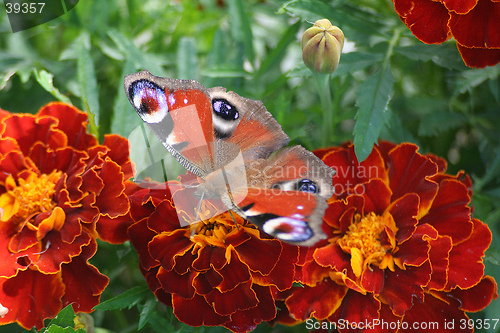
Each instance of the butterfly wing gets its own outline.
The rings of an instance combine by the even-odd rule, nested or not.
[[[211,104],[207,89],[197,82],[192,80],[176,80],[154,76],[148,70],[125,76],[125,89],[128,99],[144,122],[149,126],[169,152],[188,170],[199,176],[203,177],[214,170],[213,154],[211,148],[214,138]]]
[[[260,158],[267,158],[270,154],[288,143],[289,139],[279,124],[265,108],[262,102],[244,98],[221,87],[207,89],[195,80],[177,80],[155,76],[146,71],[125,76],[125,89],[128,99],[142,119],[152,130],[171,154],[188,170],[203,178],[211,172],[233,161],[236,156],[241,153],[245,161]]]
[[[244,194],[237,191],[233,195],[237,204],[234,210],[240,215],[259,227],[265,232],[284,241],[303,246],[309,246],[326,237],[321,228],[323,215],[327,207],[326,200],[333,194],[332,179],[334,171],[313,154],[300,146],[294,146],[283,150],[268,159],[256,160],[246,165],[247,183],[248,188]]]

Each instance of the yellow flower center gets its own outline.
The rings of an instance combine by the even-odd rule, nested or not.
[[[196,248],[207,246],[227,247],[226,246],[225,242],[227,235],[238,230],[237,224],[242,224],[244,223],[243,219],[236,214],[227,212],[218,215],[214,217],[205,218],[205,216],[212,216],[205,205],[203,205],[199,215],[202,220],[191,224],[186,232],[191,239],[196,244]],[[236,219],[236,222],[232,219]]]
[[[11,174],[6,178],[5,185],[6,192],[0,195],[0,221],[7,221],[13,219],[18,223],[23,224],[40,213],[47,212],[52,212],[56,207],[56,203],[51,199],[56,191],[55,186],[63,173],[60,171],[53,171],[52,173],[39,175],[35,173],[31,173],[26,179],[19,178],[17,184]],[[61,218],[61,212],[59,211],[57,213]]]
[[[364,269],[370,265],[375,265],[382,269],[388,268],[394,272],[394,263],[399,267],[400,263],[391,256],[397,249],[395,235],[398,229],[391,214],[385,212],[381,217],[372,212],[363,217],[359,214],[356,214],[348,230],[343,237],[338,240],[339,245],[343,251],[351,254],[351,266],[355,275],[359,277]],[[387,240],[382,243],[381,238],[382,233],[387,233]]]

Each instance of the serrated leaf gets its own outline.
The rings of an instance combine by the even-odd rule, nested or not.
[[[105,311],[109,310],[129,308],[129,309],[141,301],[150,294],[150,290],[146,287],[142,286],[138,286],[130,289],[118,296],[109,300],[103,302],[94,307],[95,310],[100,310]]]
[[[413,60],[426,61],[432,60],[436,64],[442,67],[452,69],[462,69],[466,68],[456,48],[456,46],[448,43],[437,45],[430,45],[422,43],[418,43],[418,44],[406,46],[398,46],[394,48],[396,52]]]
[[[173,332],[171,333],[182,331],[182,326],[180,329],[176,330],[170,321],[156,312],[153,312],[150,317],[148,321],[148,324],[153,328],[155,332],[161,333],[168,332]]]
[[[373,145],[377,142],[380,132],[387,118],[387,107],[393,93],[394,80],[389,65],[382,68],[363,82],[359,89],[356,104],[359,108],[355,118],[356,122],[354,129],[354,141],[355,151],[358,161],[360,162],[366,159],[373,149]]]
[[[479,69],[472,69],[461,72],[462,76],[457,82],[457,85],[454,94],[463,93],[474,88],[478,86],[487,80],[491,80],[497,82],[497,88],[498,86],[498,78],[500,75],[500,66],[491,67]]]
[[[47,328],[47,330],[43,332],[46,333],[86,333],[84,329],[78,329],[76,330],[72,327],[61,327],[56,325],[52,325]]]
[[[63,327],[72,326],[73,328],[74,324],[75,313],[73,308],[72,305],[68,305],[59,312],[56,317],[51,320],[48,326],[53,325],[57,325]]]
[[[231,31],[235,40],[242,43],[245,49],[245,54],[249,61],[253,64],[255,57],[253,47],[253,40],[250,21],[249,19],[250,15],[245,8],[246,3],[241,0],[227,0],[228,7],[228,11],[231,18]]]
[[[61,93],[58,89],[54,87],[53,82],[53,75],[44,70],[37,71],[39,70],[34,69],[34,74],[36,79],[40,85],[57,99],[62,102],[72,105],[71,100],[66,96]]]
[[[197,57],[196,50],[196,44],[194,38],[188,37],[183,37],[179,40],[179,44],[177,50],[177,74],[179,79],[192,79],[197,80],[198,78]]]
[[[97,126],[99,125],[99,108],[98,91],[96,75],[93,59],[86,45],[85,38],[82,37],[79,47],[79,52],[77,60],[77,76],[81,92],[82,99],[85,106],[89,106],[87,111],[94,115],[94,119]]]
[[[340,60],[339,67],[330,75],[335,76],[341,76],[349,73],[353,73],[363,69],[376,63],[380,63],[383,59],[384,55],[380,53],[369,53],[353,52],[349,52],[351,53],[342,54]]]
[[[422,136],[432,136],[450,129],[455,128],[460,126],[468,121],[467,117],[463,114],[450,112],[433,112],[433,113],[425,115],[421,119],[418,134]]]
[[[139,322],[138,327],[139,330],[142,329],[149,320],[150,317],[154,310],[157,303],[157,302],[156,298],[149,298],[144,305],[140,314]]]

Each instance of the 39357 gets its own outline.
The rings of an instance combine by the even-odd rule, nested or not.
[[[6,7],[6,11],[8,14],[13,13],[17,14],[20,13],[25,14],[30,13],[32,14],[37,13],[41,13],[45,5],[45,3],[10,3],[6,2],[5,5]]]

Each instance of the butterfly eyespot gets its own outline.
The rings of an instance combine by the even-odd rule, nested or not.
[[[319,193],[319,189],[315,182],[311,180],[307,179],[303,179],[297,183],[296,186],[296,190],[299,191],[313,193]]]
[[[226,100],[224,99],[214,99],[212,102],[213,109],[214,111],[217,115],[218,116],[224,120],[228,121],[237,120],[239,117],[239,113],[236,108]]]
[[[168,112],[168,107],[164,90],[154,83],[146,80],[139,80],[132,83],[129,88],[129,94],[131,97],[134,107],[143,120],[148,123],[158,123],[163,119]]]

